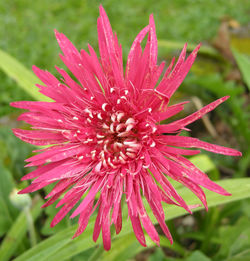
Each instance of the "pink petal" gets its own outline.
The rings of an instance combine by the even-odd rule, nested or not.
[[[229,96],[225,96],[209,104],[198,111],[184,118],[185,119],[178,120],[166,125],[161,125],[160,127],[160,131],[163,132],[172,132],[181,129],[187,125],[199,119],[204,115],[213,110],[219,105],[223,102],[229,98]]]
[[[227,155],[232,156],[240,156],[242,155],[241,152],[237,151],[237,150],[221,146],[212,144],[202,141],[199,140],[195,138],[182,136],[178,136],[166,135],[164,136],[162,136],[161,139],[165,144],[172,146],[178,146],[192,148],[199,148],[215,153]]]

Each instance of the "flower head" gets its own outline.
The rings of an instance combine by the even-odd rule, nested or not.
[[[182,155],[194,155],[200,152],[195,148],[238,157],[241,153],[233,149],[207,143],[194,138],[178,135],[190,124],[218,106],[229,97],[222,97],[187,117],[164,125],[158,123],[182,111],[185,103],[169,105],[169,100],[185,78],[196,57],[199,46],[186,58],[186,44],[174,66],[174,58],[157,85],[166,63],[157,64],[157,41],[153,16],[149,17],[149,24],[135,38],[128,56],[125,73],[123,71],[122,49],[118,42],[116,35],[112,31],[108,18],[102,6],[100,6],[100,15],[97,22],[100,57],[99,59],[92,47],[88,45],[89,53],[82,49],[80,53],[64,35],[56,31],[55,35],[63,53],[60,57],[71,72],[72,76],[62,69],[55,67],[63,78],[59,80],[51,74],[34,66],[33,71],[45,85],[37,85],[41,93],[51,98],[53,102],[24,101],[12,103],[12,106],[29,110],[20,116],[19,120],[25,121],[32,126],[32,130],[13,129],[15,135],[24,141],[39,146],[51,146],[35,151],[40,153],[28,159],[29,165],[38,167],[22,178],[23,180],[34,179],[30,185],[19,193],[30,193],[55,182],[54,189],[45,197],[50,199],[43,206],[48,206],[60,199],[56,206],[62,206],[50,225],[55,226],[72,208],[78,204],[71,217],[79,216],[79,226],[75,236],[81,234],[85,229],[92,213],[98,208],[93,237],[96,241],[102,229],[104,249],[109,250],[111,244],[110,225],[114,224],[117,234],[122,229],[122,209],[121,205],[123,194],[128,208],[128,213],[135,235],[140,243],[145,246],[144,228],[154,242],[159,243],[159,236],[144,207],[142,196],[146,199],[162,229],[172,243],[172,238],[166,225],[162,202],[179,206],[190,212],[190,208],[173,187],[168,177],[181,183],[190,189],[207,208],[206,198],[201,186],[223,195],[230,195],[225,190],[212,181]],[[141,42],[147,35],[147,43],[142,51]]]

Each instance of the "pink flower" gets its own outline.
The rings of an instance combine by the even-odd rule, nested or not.
[[[168,124],[160,125],[161,120],[169,118],[183,110],[185,102],[169,106],[169,100],[180,85],[193,64],[200,45],[185,59],[187,45],[185,45],[174,67],[174,58],[157,86],[158,81],[166,63],[157,64],[157,41],[153,16],[149,17],[149,24],[135,38],[128,56],[125,74],[123,70],[122,49],[118,42],[116,34],[113,34],[108,18],[102,6],[100,6],[100,16],[97,23],[100,59],[89,44],[89,53],[84,50],[78,51],[64,35],[56,31],[55,35],[63,53],[60,57],[71,72],[73,77],[62,69],[55,67],[62,77],[60,81],[51,74],[34,66],[33,71],[45,85],[37,85],[41,93],[51,98],[54,102],[23,101],[10,104],[16,108],[28,109],[18,118],[32,125],[32,130],[13,129],[14,134],[25,142],[40,146],[50,146],[35,151],[40,153],[28,159],[28,166],[34,166],[38,168],[25,176],[21,180],[34,179],[30,185],[19,193],[31,193],[55,182],[54,189],[45,197],[50,199],[44,204],[45,208],[60,198],[57,207],[62,206],[50,225],[55,226],[79,202],[71,217],[79,216],[79,226],[74,238],[85,230],[92,212],[98,207],[98,211],[92,239],[97,240],[101,230],[105,249],[109,251],[111,244],[110,225],[114,223],[117,235],[122,227],[122,209],[121,202],[124,195],[133,229],[138,240],[144,247],[146,244],[142,226],[154,242],[159,245],[159,236],[144,207],[142,196],[146,199],[162,229],[172,244],[172,237],[166,225],[162,202],[179,206],[191,213],[190,208],[170,183],[168,177],[181,183],[191,190],[207,208],[206,197],[200,186],[223,195],[231,195],[211,180],[182,155],[194,155],[200,153],[198,149],[191,150],[179,148],[196,148],[231,156],[241,156],[240,152],[233,149],[207,143],[191,137],[180,136],[181,130],[189,130],[185,127],[227,100],[228,96],[220,98],[191,115]],[[147,42],[143,52],[141,42],[147,35]]]

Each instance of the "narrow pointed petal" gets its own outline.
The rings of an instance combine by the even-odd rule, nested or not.
[[[161,125],[160,130],[166,132],[172,132],[183,128],[187,125],[199,119],[204,115],[213,110],[219,105],[225,101],[229,98],[229,96],[225,96],[209,104],[198,111],[180,120],[178,120],[166,125]]]
[[[176,146],[180,146],[190,148],[199,148],[215,153],[232,156],[240,156],[242,155],[241,152],[237,151],[237,150],[225,147],[218,145],[211,144],[203,141],[198,140],[200,139],[190,137],[178,136],[166,135],[168,136],[163,136],[161,137],[162,141],[168,144],[169,145]]]

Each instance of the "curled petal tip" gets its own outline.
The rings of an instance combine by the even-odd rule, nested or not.
[[[18,190],[17,194],[25,194],[27,192],[25,190],[27,189],[23,189],[19,191]]]
[[[107,15],[106,13],[105,10],[101,4],[99,6],[99,11],[101,16],[104,15],[108,16]]]
[[[153,14],[150,14],[149,19],[149,23],[153,25],[154,25],[154,18]]]
[[[40,207],[43,208],[47,207],[47,202],[45,203]]]
[[[13,107],[16,107],[17,106],[17,102],[10,102],[9,105]]]
[[[242,156],[242,153],[240,151],[236,151],[236,155],[234,156]]]

